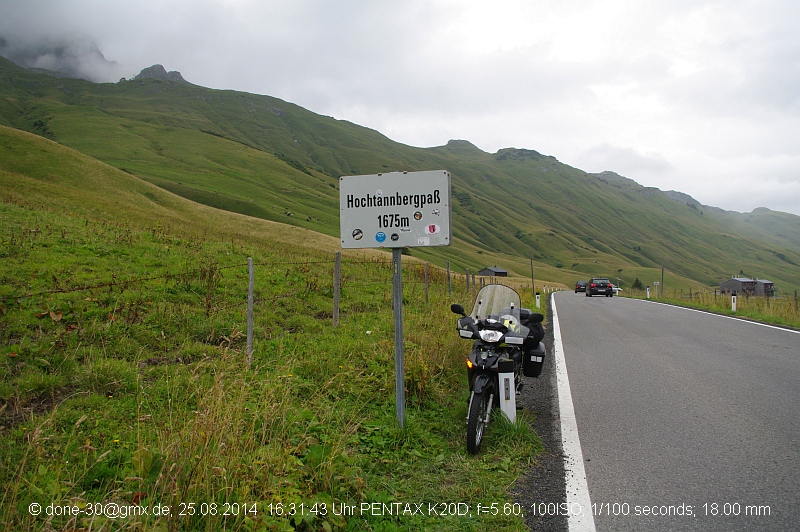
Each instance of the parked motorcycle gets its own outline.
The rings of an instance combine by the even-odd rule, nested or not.
[[[478,293],[471,313],[467,315],[460,304],[451,304],[451,311],[462,316],[457,321],[457,329],[461,338],[475,340],[466,362],[470,393],[467,417],[467,448],[469,453],[476,454],[480,449],[486,425],[490,422],[492,407],[499,407],[512,423],[516,420],[516,398],[523,386],[521,375],[536,377],[540,375],[546,354],[543,342],[544,332],[542,327],[543,315],[521,308],[519,293],[504,285],[491,284],[482,288]]]

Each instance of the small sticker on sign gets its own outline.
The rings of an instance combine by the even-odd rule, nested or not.
[[[380,243],[383,243],[386,239],[386,234],[383,232],[378,232],[375,237],[376,241]]]
[[[363,236],[363,231],[360,229],[356,229],[352,231],[352,236],[354,240],[361,240],[361,239]]]
[[[425,227],[425,233],[430,235],[437,234],[440,230],[440,226],[437,224],[430,224]]]
[[[426,246],[430,245],[430,238],[428,237],[418,237],[418,245],[421,246]]]

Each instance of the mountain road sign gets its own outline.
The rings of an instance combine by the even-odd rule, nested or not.
[[[340,177],[340,235],[342,248],[392,248],[442,246],[451,245],[451,215],[450,174],[445,170],[413,172],[395,172],[369,175],[347,176]]]

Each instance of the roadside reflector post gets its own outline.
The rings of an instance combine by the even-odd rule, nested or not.
[[[646,299],[650,299],[650,288],[648,285],[646,288]]]
[[[734,293],[731,297],[731,308],[732,312],[736,312],[737,310],[737,297]]]
[[[509,359],[504,359],[499,361],[498,366],[498,374],[500,386],[499,394],[500,396],[500,406],[501,410],[511,423],[516,423],[516,389],[514,375],[514,362]]]
[[[535,296],[536,306],[537,309],[541,308],[540,307],[540,293],[537,292]]]

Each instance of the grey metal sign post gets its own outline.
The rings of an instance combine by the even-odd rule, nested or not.
[[[370,175],[346,176],[340,177],[340,235],[342,248],[392,248],[393,299],[395,340],[396,410],[399,425],[404,428],[405,410],[403,322],[402,313],[402,249],[409,247],[445,246],[451,243],[450,220],[451,216],[450,173],[443,170],[415,172],[395,172]]]
[[[401,248],[392,248],[393,293],[394,328],[395,348],[395,364],[396,414],[398,422],[401,428],[404,428],[405,409],[404,366],[404,336],[402,306],[402,252]]]

